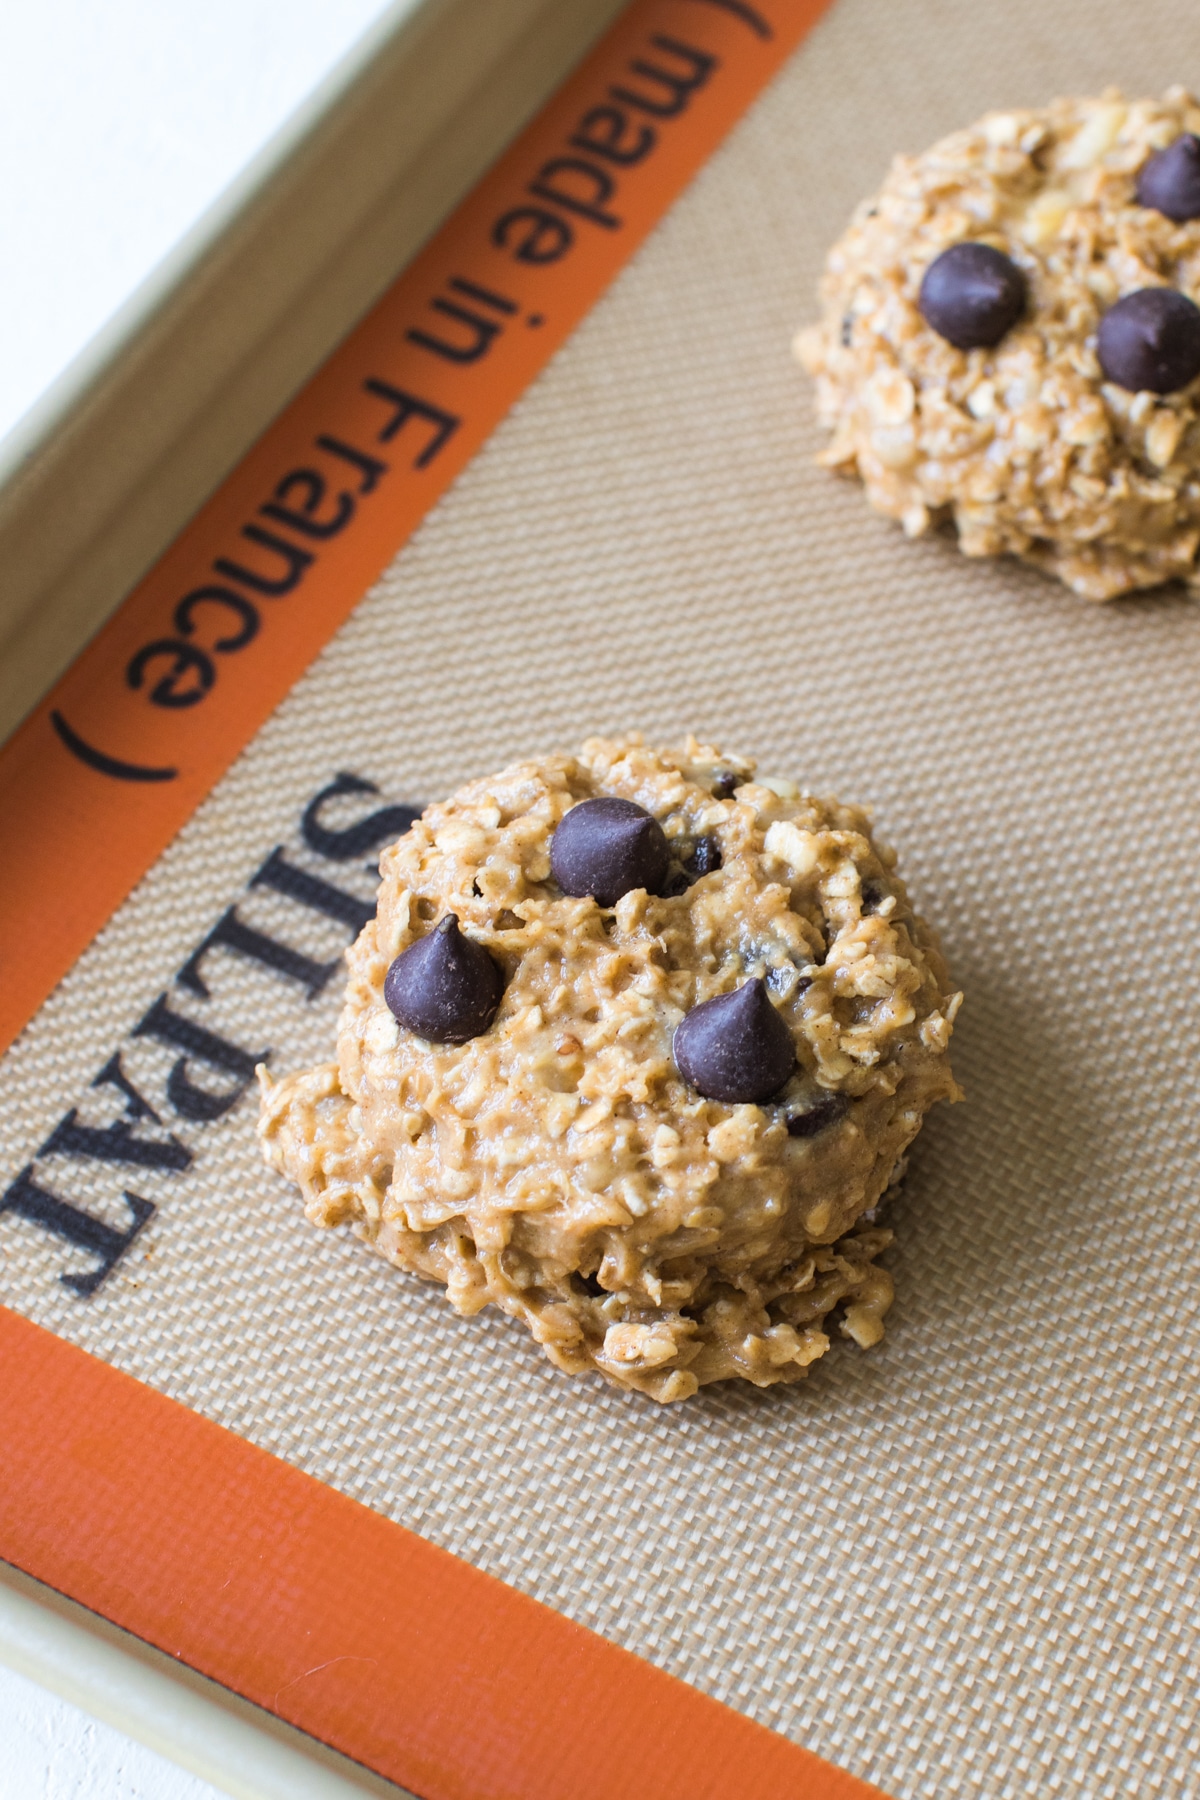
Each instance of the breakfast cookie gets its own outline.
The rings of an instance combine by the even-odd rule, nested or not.
[[[1060,99],[1043,110],[994,113],[916,156],[898,157],[878,195],[862,204],[826,262],[820,323],[797,336],[796,354],[816,380],[819,418],[834,434],[820,461],[863,481],[870,502],[916,536],[935,524],[952,524],[966,555],[1014,554],[1043,567],[1088,599],[1101,600],[1176,578],[1200,586],[1200,136],[1200,103],[1179,87],[1157,100],[1127,101],[1113,89],[1098,99]]]
[[[874,1261],[891,1237],[872,1217],[932,1103],[957,1096],[946,1053],[958,1001],[930,929],[911,911],[890,850],[875,841],[862,809],[808,796],[788,781],[755,777],[753,763],[690,740],[681,752],[652,750],[634,736],[511,767],[432,807],[382,858],[378,911],[353,948],[336,1061],[276,1082],[264,1071],[260,1134],[269,1163],[298,1184],[314,1224],[346,1224],[399,1268],[440,1282],[464,1316],[492,1303],[524,1322],[558,1368],[588,1370],[667,1402],[712,1381],[739,1376],[760,1386],[796,1380],[828,1349],[833,1324],[864,1348],[879,1340],[893,1284]]]

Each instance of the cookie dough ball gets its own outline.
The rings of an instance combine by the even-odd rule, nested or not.
[[[799,334],[796,354],[816,379],[819,418],[834,433],[821,461],[863,481],[870,502],[914,536],[947,522],[970,557],[1013,553],[1054,574],[1085,598],[1101,600],[1176,578],[1200,585],[1200,311],[1200,104],[1178,87],[1159,100],[1127,101],[1113,89],[1099,99],[1063,99],[1042,110],[995,113],[919,155],[897,158],[879,194],[861,206],[826,262],[820,324]]]
[[[493,1303],[523,1322],[561,1370],[590,1370],[663,1401],[686,1398],[702,1384],[736,1376],[761,1386],[798,1380],[828,1348],[833,1324],[864,1348],[878,1341],[893,1286],[874,1260],[891,1238],[872,1218],[929,1106],[957,1094],[945,1054],[958,1001],[929,928],[911,912],[890,851],[874,841],[863,810],[807,796],[789,781],[756,778],[750,761],[689,740],[682,751],[653,750],[633,736],[514,766],[437,804],[382,857],[378,913],[353,946],[336,1062],[275,1082],[265,1073],[260,1133],[269,1163],[299,1185],[314,1224],[347,1225],[400,1269],[438,1281],[464,1316]],[[680,1070],[711,1091],[758,1092],[758,1100],[707,1098]],[[691,1016],[687,1056],[676,1055],[676,1032]]]

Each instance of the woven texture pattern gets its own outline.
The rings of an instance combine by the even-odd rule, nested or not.
[[[0,1219],[0,1297],[38,1321],[901,1797],[1200,1794],[1195,1685],[1195,1367],[1200,1269],[1195,1148],[1199,813],[1194,801],[1200,616],[1177,592],[1093,608],[1028,569],[967,563],[943,540],[908,544],[848,486],[815,469],[810,387],[788,359],[826,249],[895,149],[916,149],[986,109],[1119,83],[1132,94],[1200,80],[1200,43],[1187,0],[1007,0],[986,10],[951,0],[841,0],[47,1005],[4,1062],[3,1173],[22,1166],[276,843],[293,844],[304,803],[340,769],[357,770],[397,800],[434,796],[509,760],[632,726],[669,743],[690,727],[814,788],[870,803],[967,996],[954,1043],[968,1104],[932,1115],[894,1215],[897,1300],[879,1351],[837,1350],[800,1388],[761,1394],[717,1387],[675,1410],[555,1374],[509,1322],[452,1317],[439,1293],[398,1277],[353,1242],[306,1227],[295,1195],[258,1163],[251,1098],[189,1139],[194,1167],[169,1178],[50,1159],[38,1168],[102,1211],[122,1179],[160,1206],[133,1252],[90,1303],[58,1286],[64,1246],[20,1219]],[[211,967],[221,1029],[289,1070],[327,1053],[338,1008],[337,980],[310,1006],[295,986],[232,957]],[[346,933],[282,897],[255,893],[245,916],[325,958]],[[126,1054],[127,1071],[160,1095],[163,1052],[143,1041]],[[483,1337],[490,1352],[482,1388],[464,1346]]]

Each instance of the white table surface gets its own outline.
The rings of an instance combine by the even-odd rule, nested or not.
[[[36,5],[5,7],[0,24],[0,438],[5,435],[385,8],[384,0],[151,0],[38,0]],[[0,1664],[0,1800],[214,1800],[218,1790]]]
[[[142,1800],[221,1800],[217,1790],[111,1727],[93,1719],[77,1707],[50,1694],[33,1681],[0,1665],[0,1800]]]
[[[380,14],[385,0],[124,0],[36,0],[36,4],[5,6],[0,13],[0,436],[2,438]]]

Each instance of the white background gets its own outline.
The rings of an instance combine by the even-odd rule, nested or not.
[[[387,0],[148,0],[38,0],[0,7],[0,415],[1,439],[379,14]]]
[[[384,0],[126,0],[37,0],[37,5],[3,7],[0,18],[0,438],[6,434],[382,11]],[[0,1666],[0,1800],[215,1800],[216,1790]]]
[[[216,1790],[123,1735],[46,1692],[31,1681],[0,1666],[0,1800],[140,1800],[221,1800]]]

